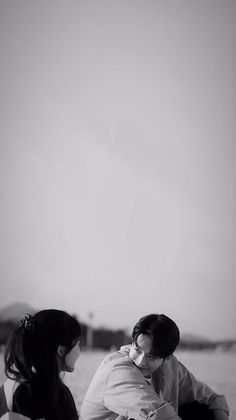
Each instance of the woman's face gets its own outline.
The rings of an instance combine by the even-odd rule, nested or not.
[[[75,364],[80,354],[80,340],[78,340],[76,344],[73,347],[67,354],[66,351],[66,347],[61,345],[59,345],[58,350],[58,361],[59,371],[73,372],[74,370]]]
[[[79,357],[80,353],[80,341],[78,341],[70,351],[66,354],[64,362],[64,368],[66,372],[72,372],[74,371],[74,367],[76,362]]]
[[[129,356],[145,377],[147,377],[161,366],[164,360],[164,359],[152,354],[152,339],[149,335],[145,334],[140,334],[137,338],[136,342],[133,342],[129,353]]]

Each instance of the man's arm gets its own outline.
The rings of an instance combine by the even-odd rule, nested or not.
[[[197,401],[200,403],[206,404],[212,412],[214,416],[215,420],[228,420],[229,412],[229,408],[226,401],[225,397],[216,393],[207,385],[197,380],[191,372],[189,372],[187,368],[178,361],[179,365],[179,375],[180,373],[179,382],[179,405],[185,404],[193,401]]]
[[[142,420],[180,420],[180,419],[171,405],[165,401],[161,400],[160,398],[146,382],[140,371],[132,364],[124,362],[114,366],[108,378],[104,396],[104,402],[107,409],[129,419]]]
[[[227,413],[226,412],[226,411],[221,410],[217,409],[219,410],[212,410],[213,416],[214,416],[214,420],[229,420],[229,417]]]

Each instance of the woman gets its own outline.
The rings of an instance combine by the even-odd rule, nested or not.
[[[8,342],[5,354],[5,373],[9,379],[6,382],[0,389],[0,417],[9,411],[19,413],[31,419],[60,420],[77,420],[78,416],[74,401],[71,393],[67,386],[61,381],[60,374],[62,371],[71,372],[74,370],[74,365],[80,354],[80,342],[81,328],[79,322],[73,317],[63,311],[52,309],[40,311],[33,316],[27,314],[20,323],[19,327],[14,330]]]

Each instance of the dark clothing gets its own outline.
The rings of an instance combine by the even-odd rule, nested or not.
[[[39,419],[52,420],[57,420],[56,416],[48,415],[45,402],[41,395],[33,389],[28,383],[24,382],[19,385],[15,391],[13,395],[13,400],[12,411],[23,415],[33,420]],[[60,419],[73,420],[78,420],[78,415],[74,401],[71,393],[69,389],[66,385],[62,384],[60,398],[58,402],[57,408],[60,415]],[[3,390],[3,386],[0,389],[0,417],[9,411],[7,405],[5,396]]]
[[[211,410],[208,409],[207,405],[203,404],[199,404],[198,402],[194,402],[192,403],[186,404],[179,408],[179,412],[178,413],[179,417],[183,420],[214,420],[214,417]]]

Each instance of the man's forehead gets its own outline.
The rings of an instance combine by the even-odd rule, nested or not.
[[[143,351],[147,354],[154,357],[159,359],[160,357],[153,351],[152,344],[152,336],[149,334],[142,334],[138,335],[135,341],[136,345],[139,349]]]
[[[144,351],[148,353],[151,352],[152,346],[152,339],[149,335],[145,334],[139,334],[136,340],[136,344]]]

